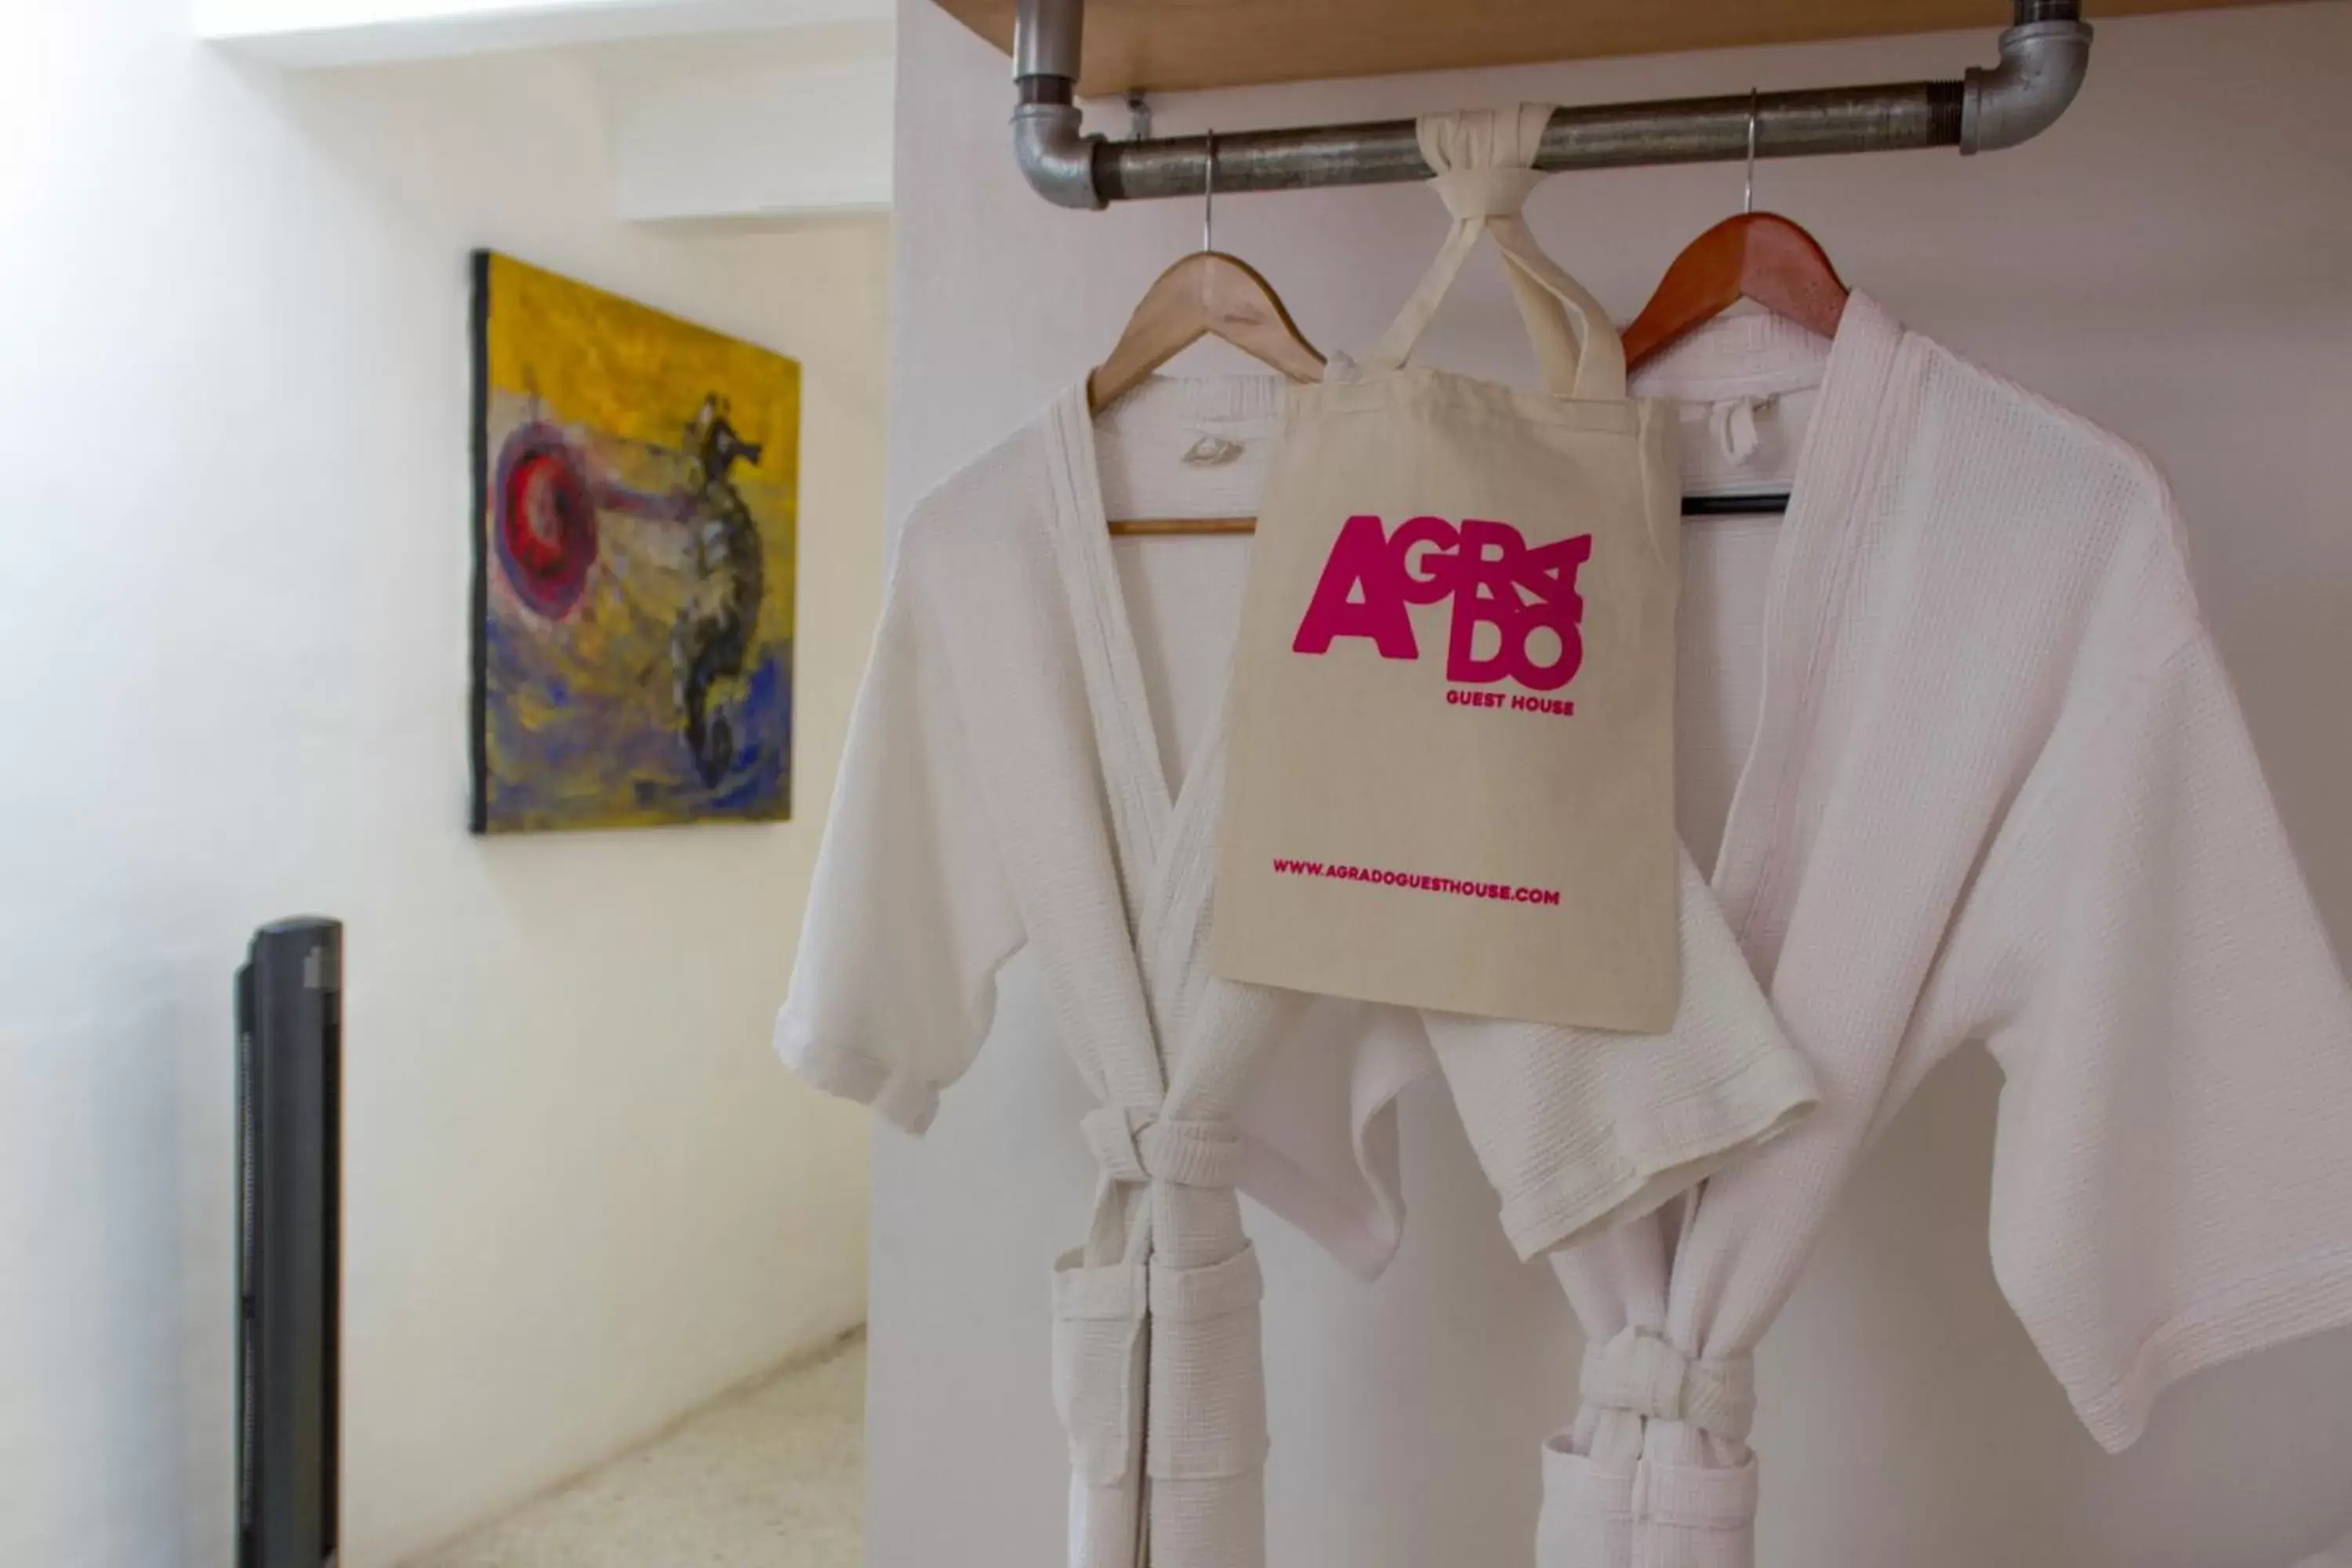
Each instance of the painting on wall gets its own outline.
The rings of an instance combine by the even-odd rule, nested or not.
[[[474,257],[475,511],[472,828],[488,833],[784,818],[789,816],[800,371],[796,362],[493,252]]]

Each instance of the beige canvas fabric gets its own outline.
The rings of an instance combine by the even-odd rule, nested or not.
[[[1673,648],[1678,580],[1679,493],[1671,411],[1626,396],[1623,352],[1601,308],[1538,248],[1517,213],[1539,176],[1529,168],[1549,109],[1535,106],[1424,118],[1419,139],[1455,225],[1435,264],[1370,356],[1319,385],[1292,389],[1268,476],[1243,614],[1234,685],[1227,809],[1219,845],[1213,967],[1226,978],[1449,1011],[1620,1030],[1664,1031],[1675,1014],[1677,852],[1672,822]],[[1482,235],[1496,241],[1545,378],[1540,394],[1404,364],[1417,340]]]

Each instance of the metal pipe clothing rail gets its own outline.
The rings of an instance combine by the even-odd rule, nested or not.
[[[2071,103],[2086,73],[2092,33],[2077,0],[2013,0],[2015,23],[2000,36],[1998,66],[1968,70],[1961,81],[1926,81],[1559,109],[1551,117],[1534,166],[1546,171],[1733,160],[1749,155],[1751,117],[1757,157],[1790,157],[1957,145],[1964,154],[2020,144],[2053,124]],[[1076,98],[1085,0],[1018,0],[1013,58],[1018,100],[1012,121],[1016,159],[1032,186],[1057,205],[1099,209],[1112,201],[1200,195],[1213,180],[1219,194],[1411,181],[1430,178],[1411,120],[1221,133],[1214,136],[1114,141],[1083,132]]]

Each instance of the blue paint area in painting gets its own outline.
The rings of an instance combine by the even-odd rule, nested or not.
[[[751,673],[737,710],[746,739],[737,742],[728,773],[709,794],[710,811],[768,817],[779,815],[784,804],[790,751],[790,682],[788,673],[781,669],[779,658],[766,658]]]
[[[705,784],[679,721],[673,669],[666,658],[649,657],[636,684],[609,690],[580,685],[554,668],[562,658],[540,629],[521,616],[493,612],[484,639],[491,698],[485,713],[498,754],[508,763],[490,780],[493,820],[516,826],[566,826],[604,819],[614,781],[647,820],[776,819],[789,809],[792,711],[790,644],[772,644],[721,702],[732,736],[726,770]]]

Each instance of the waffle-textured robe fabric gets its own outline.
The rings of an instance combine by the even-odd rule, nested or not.
[[[802,1074],[919,1131],[990,1029],[997,970],[1020,947],[1035,962],[1058,1037],[1098,1106],[1079,1130],[1102,1170],[1091,1235],[1056,1265],[1054,1287],[1054,1394],[1071,1441],[1070,1561],[1083,1568],[1129,1568],[1147,1531],[1151,1568],[1257,1568],[1264,1561],[1262,1467],[1267,1438],[1258,1331],[1259,1277],[1234,1194],[1244,1189],[1367,1274],[1394,1248],[1399,1214],[1391,1101],[1431,1060],[1425,1030],[1463,1052],[1510,1041],[1523,1071],[1486,1082],[1498,1102],[1480,1131],[1513,1236],[1536,1251],[1646,1210],[1792,1122],[1812,1101],[1811,1076],[1750,984],[1710,984],[1746,971],[1686,861],[1682,963],[1687,1001],[1668,1035],[1639,1037],[1414,1013],[1220,982],[1204,966],[1214,825],[1223,782],[1222,729],[1213,713],[1178,767],[1164,762],[1138,642],[1107,525],[1095,429],[1078,388],[922,503],[906,524],[825,837],[778,1045]],[[1181,427],[1188,394],[1136,397],[1126,444],[1181,455],[1199,445]],[[1216,510],[1222,476],[1213,451],[1205,464],[1171,460],[1154,509]],[[1269,390],[1255,380],[1224,384],[1228,414],[1272,414]],[[1144,568],[1183,573],[1191,542],[1177,542]],[[1222,712],[1223,648],[1209,685]]]
[[[2352,1537],[2347,1537],[2332,1548],[2296,1564],[2296,1568],[2352,1568]]]
[[[1866,1146],[1932,1068],[1961,1042],[1985,1041],[2002,1069],[1990,1245],[1997,1279],[2093,1436],[2112,1449],[2134,1440],[2163,1387],[2205,1364],[2352,1319],[2352,1003],[2289,850],[2190,585],[2168,493],[2147,459],[2121,442],[1913,333],[1857,295],[1826,358],[1763,605],[1760,710],[1711,880],[1714,900],[1760,989],[1822,1079],[1822,1107],[1785,1138],[1711,1180],[1696,1200],[1553,1257],[1588,1338],[1584,1410],[1547,1447],[1538,1554],[1542,1568],[1749,1568],[1759,1472],[1748,1446],[1748,1355],[1789,1295],[1833,1200]],[[1639,388],[1654,395],[1719,395],[1666,375]],[[1515,1072],[1509,1043],[1480,1058],[1497,1076]]]

